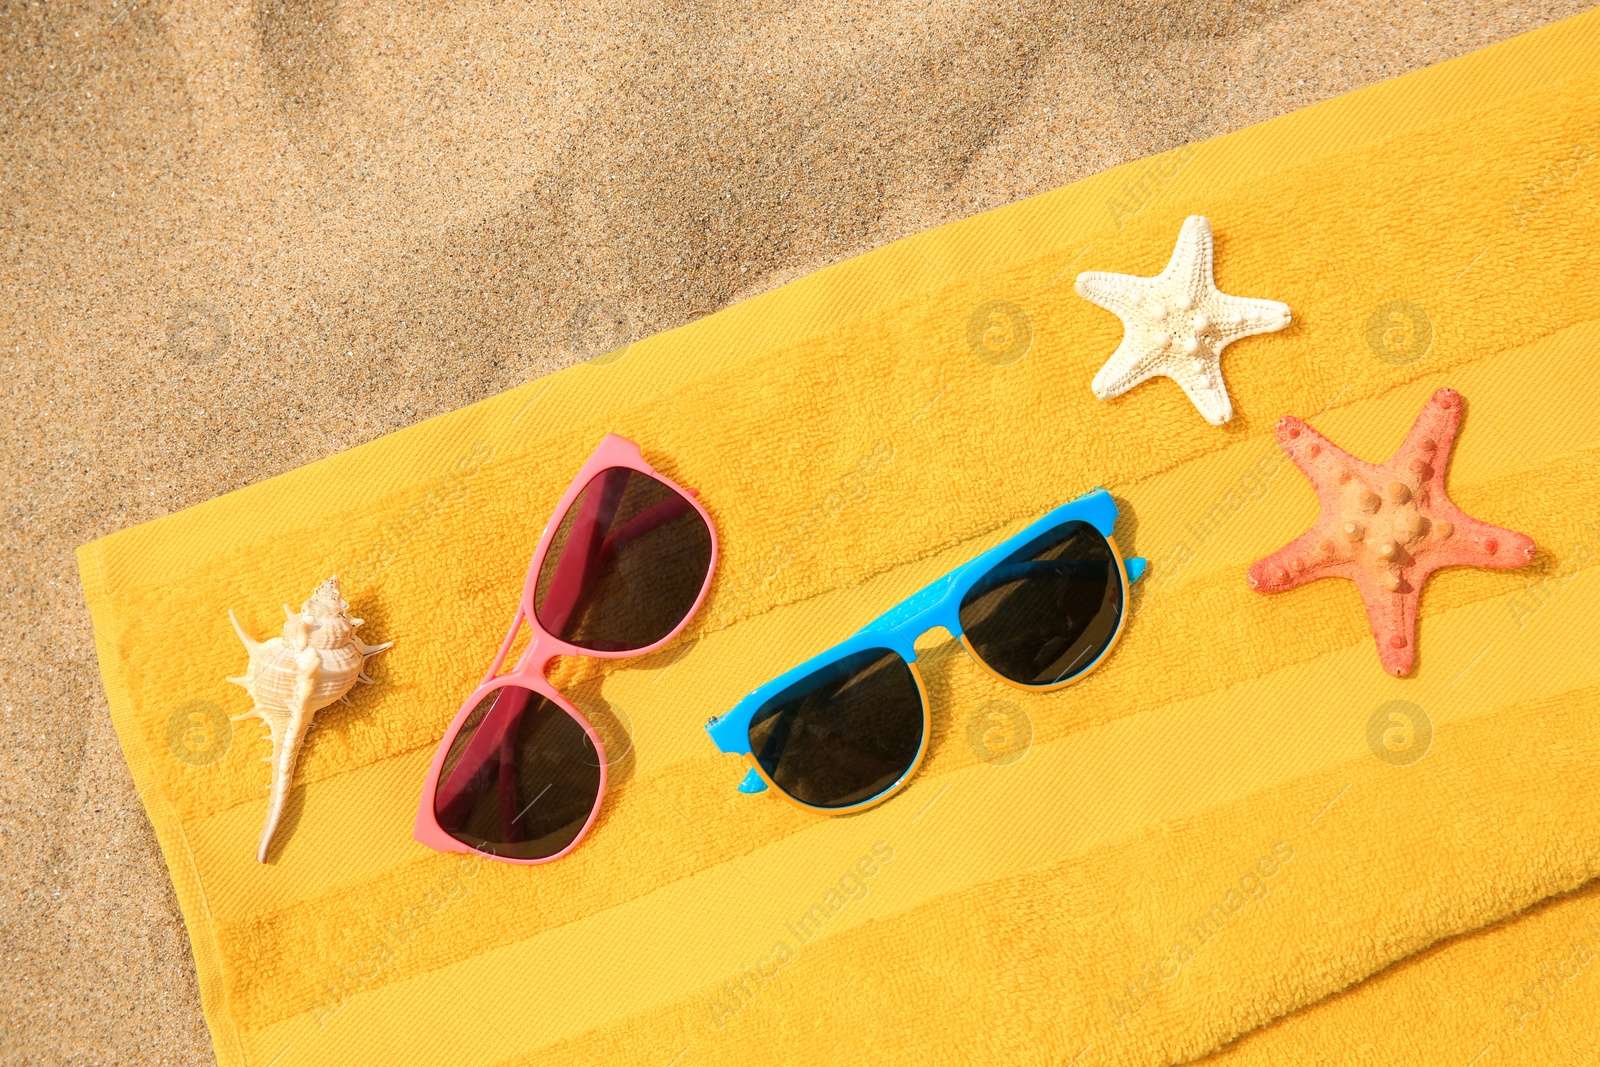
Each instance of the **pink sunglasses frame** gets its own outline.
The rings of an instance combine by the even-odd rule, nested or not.
[[[681,487],[645,462],[638,444],[615,434],[608,434],[585,462],[561,498],[544,528],[526,576],[515,616],[485,678],[458,710],[436,749],[424,783],[413,831],[414,840],[438,851],[473,854],[503,862],[526,865],[548,863],[566,856],[584,840],[599,814],[606,793],[608,761],[602,741],[587,718],[554,688],[545,676],[549,662],[559,656],[578,656],[611,659],[635,658],[656,651],[675,638],[695,615],[710,589],[718,555],[717,529],[693,490]],[[558,527],[580,494],[599,473],[612,467],[641,472],[675,491],[701,515],[711,536],[710,557],[705,580],[689,611],[667,635],[649,646],[625,651],[597,651],[576,646],[552,635],[539,622],[533,605],[538,576]],[[509,685],[517,685],[547,698],[571,716],[584,729],[600,760],[600,778],[594,805],[578,834],[564,849],[550,856],[530,859],[502,856],[476,849],[444,831],[435,814],[436,793],[444,761],[469,715],[488,695]],[[498,673],[524,623],[532,629],[530,643],[509,672]]]

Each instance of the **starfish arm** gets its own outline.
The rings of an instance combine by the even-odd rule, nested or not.
[[[1283,416],[1274,427],[1274,433],[1284,451],[1312,484],[1325,514],[1338,508],[1338,490],[1341,474],[1347,471],[1369,474],[1373,466],[1352,456],[1327,439],[1303,420],[1294,416]]]
[[[1140,331],[1128,330],[1120,345],[1107,362],[1096,374],[1091,384],[1094,394],[1101,400],[1112,399],[1162,372],[1157,358],[1164,348],[1147,340],[1141,340]]]
[[[1533,561],[1537,548],[1532,538],[1522,533],[1482,521],[1466,514],[1446,498],[1437,497],[1431,510],[1435,535],[1430,544],[1429,557],[1430,570],[1450,566],[1474,566],[1499,569],[1517,569]],[[1440,539],[1437,535],[1440,523],[1450,523],[1450,537]]]
[[[1197,304],[1205,294],[1214,291],[1213,270],[1214,246],[1212,231],[1206,216],[1192,215],[1185,219],[1169,262],[1159,277],[1176,285],[1188,293]]]
[[[1397,476],[1417,478],[1419,503],[1427,507],[1434,534],[1424,552],[1430,570],[1455,564],[1506,569],[1520,568],[1532,560],[1537,549],[1531,537],[1475,518],[1461,511],[1448,497],[1444,481],[1449,456],[1462,416],[1463,400],[1455,390],[1442,387],[1430,397],[1391,464]]]
[[[1219,339],[1219,347],[1248,336],[1280,330],[1288,326],[1293,318],[1288,304],[1273,300],[1239,297],[1218,293],[1212,301],[1216,308],[1216,324],[1214,328]]]
[[[1138,320],[1138,307],[1148,289],[1149,280],[1138,276],[1105,272],[1083,272],[1076,278],[1075,289],[1079,295],[1100,307],[1117,315],[1126,326]]]
[[[1388,590],[1380,584],[1376,573],[1366,568],[1352,568],[1351,577],[1357,586],[1364,604],[1380,661],[1385,670],[1398,677],[1409,674],[1414,664],[1416,621],[1421,581],[1403,584],[1398,591]]]
[[[1463,407],[1460,395],[1454,389],[1442,388],[1431,395],[1418,416],[1395,457],[1396,466],[1408,468],[1440,497],[1444,497],[1444,473],[1459,426]],[[1414,465],[1411,461],[1419,461],[1421,465]]]
[[[1351,577],[1351,569],[1345,560],[1331,557],[1321,546],[1327,539],[1319,525],[1310,528],[1284,547],[1252,564],[1247,573],[1251,587],[1259,592],[1272,593],[1286,591],[1323,577]]]
[[[1221,425],[1230,420],[1234,411],[1215,357],[1211,356],[1198,365],[1191,361],[1183,365],[1169,368],[1165,373],[1176,381],[1206,420],[1213,425]]]

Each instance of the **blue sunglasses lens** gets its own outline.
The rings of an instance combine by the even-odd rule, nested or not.
[[[898,653],[885,649],[867,649],[831,663],[766,702],[753,715],[749,729],[750,749],[770,780],[801,803],[824,808],[842,808],[861,803],[890,790],[915,764],[924,740],[923,696],[909,665]]]
[[[1019,685],[1048,687],[1068,681],[1094,664],[1116,636],[1124,606],[1124,588],[1115,556],[1106,538],[1087,522],[1069,521],[1033,539],[980,577],[962,600],[960,619],[969,648],[992,670]]]

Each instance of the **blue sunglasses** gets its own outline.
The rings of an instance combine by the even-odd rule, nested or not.
[[[863,810],[891,797],[913,776],[925,753],[930,726],[927,693],[916,667],[915,640],[939,626],[961,640],[978,664],[1007,684],[1038,691],[1056,690],[1085,676],[1107,657],[1122,631],[1129,586],[1145,573],[1145,559],[1123,560],[1111,535],[1119,512],[1109,492],[1099,489],[1055,509],[1011,537],[918,591],[841,643],[755,689],[728,712],[705,725],[721,752],[746,756],[753,765],[738,788],[746,794],[773,788],[801,807],[837,815]]]

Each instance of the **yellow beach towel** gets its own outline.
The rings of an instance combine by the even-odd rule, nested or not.
[[[1600,910],[1587,890],[1512,916],[1600,875],[1600,658],[1594,655],[1600,594],[1600,380],[1600,162],[1600,14],[1585,15],[1426,71],[902,241],[608,356],[80,550],[111,713],[183,906],[218,1060],[227,1067],[329,1064],[1167,1064],[1219,1052],[1219,1063],[1592,1063]],[[613,787],[591,836],[563,861],[532,869],[433,853],[409,837],[424,770],[445,725],[495,653],[544,518],[603,433],[627,435],[715,516],[724,550],[711,598],[680,640],[641,662],[567,664],[557,680],[614,740]],[[866,814],[831,820],[735,788],[744,766],[716,752],[700,725],[759,683],[846,636],[889,604],[1050,508],[1102,484],[1121,502],[1121,547],[1152,560],[1118,650],[1092,678],[1056,694],[1004,688],[950,643],[929,639],[921,661],[935,716],[928,757],[908,791]],[[1399,680],[1381,670],[1355,588],[1332,580],[1268,598],[1249,589],[1244,568],[1300,532],[1317,513],[1313,491],[1272,440],[1275,419],[1297,413],[1354,455],[1380,461],[1395,449],[1428,395],[1449,384],[1467,399],[1449,490],[1467,513],[1532,535],[1542,554],[1523,571],[1444,570],[1423,593],[1415,674]],[[1103,403],[1088,388],[1122,328],[1072,291],[1080,270],[1155,274],[1187,214],[1213,220],[1221,289],[1288,302],[1294,326],[1230,346],[1223,360],[1236,417],[1213,428],[1165,378]],[[244,665],[227,609],[258,634],[333,571],[372,639],[394,640],[351,706],[320,714],[271,864],[254,860],[269,779],[258,725],[226,723],[248,700],[223,680]]]

